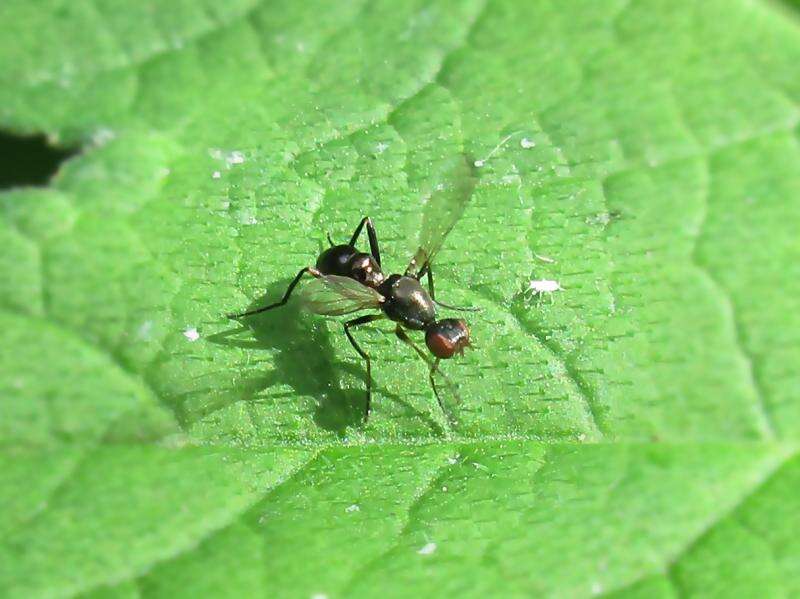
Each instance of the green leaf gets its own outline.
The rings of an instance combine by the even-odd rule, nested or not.
[[[45,132],[54,143],[81,147],[47,186],[0,193],[0,328],[0,595],[5,597],[384,596],[792,596],[800,594],[799,496],[800,364],[800,143],[800,37],[795,4],[761,1],[375,2],[51,2],[7,1],[0,6],[0,126],[21,132]],[[402,271],[414,251],[431,177],[448,157],[462,153],[478,162],[475,193],[435,264],[439,299],[483,309],[467,316],[478,349],[441,367],[459,386],[460,401],[446,394],[456,425],[450,431],[429,389],[425,364],[395,339],[389,322],[353,330],[373,357],[374,413],[363,425],[364,367],[334,320],[302,314],[294,303],[236,326],[223,314],[274,301],[301,267],[314,262],[327,234],[344,241],[364,214],[375,220],[387,271]],[[555,280],[564,290],[535,298],[523,292],[531,280]]]

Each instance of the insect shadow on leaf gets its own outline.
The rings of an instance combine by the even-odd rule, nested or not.
[[[433,176],[419,190],[427,199],[424,206],[418,246],[404,273],[385,274],[382,269],[377,233],[371,217],[364,216],[350,237],[349,243],[335,244],[332,237],[328,238],[330,246],[319,255],[314,266],[306,265],[299,270],[279,300],[243,311],[230,312],[227,317],[238,322],[287,306],[296,288],[300,289],[296,298],[307,312],[323,316],[344,316],[366,311],[373,312],[350,319],[343,323],[344,332],[353,349],[362,359],[366,370],[363,421],[367,424],[372,408],[372,359],[353,335],[352,329],[387,318],[396,324],[396,334],[402,342],[410,346],[429,367],[429,381],[442,415],[455,424],[444,404],[436,383],[440,361],[462,354],[471,344],[467,320],[456,318],[437,319],[436,306],[452,310],[474,311],[474,307],[458,307],[436,301],[433,279],[433,262],[448,235],[462,215],[476,185],[475,168],[466,155],[460,153],[446,158],[438,163]],[[431,355],[420,349],[404,330],[425,331],[425,343]],[[365,230],[369,243],[369,253],[359,252],[356,245]],[[296,309],[293,314],[284,312],[284,318],[298,318]],[[450,388],[454,387],[449,378],[441,374]],[[427,278],[428,290],[423,289],[422,278]],[[444,425],[443,432],[450,435],[450,428]]]
[[[325,322],[303,311],[299,302],[290,300],[284,307],[280,319],[269,313],[256,315],[240,325],[208,337],[210,342],[225,346],[272,351],[273,368],[242,382],[240,386],[244,391],[246,401],[261,402],[269,400],[263,391],[277,385],[287,385],[293,390],[282,396],[310,396],[317,400],[314,416],[315,423],[323,429],[344,434],[348,426],[361,424],[363,416],[363,391],[357,386],[343,389],[339,383],[339,375],[344,371],[358,381],[364,377],[360,364],[340,356],[338,360]],[[283,295],[290,279],[284,279],[270,285],[262,296],[250,305],[249,310],[271,303]],[[420,417],[419,411],[397,395],[384,389],[378,389],[381,395],[403,406],[409,417]],[[282,397],[271,393],[270,397]]]

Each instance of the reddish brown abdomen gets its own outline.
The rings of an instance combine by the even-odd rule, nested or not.
[[[446,359],[463,352],[464,348],[469,345],[469,330],[464,320],[458,319],[443,319],[428,327],[425,338],[426,344],[429,349],[437,358]]]

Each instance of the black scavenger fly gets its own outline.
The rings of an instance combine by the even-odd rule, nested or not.
[[[459,308],[438,302],[435,298],[432,263],[444,240],[462,214],[475,186],[473,163],[462,157],[444,164],[443,179],[431,192],[425,207],[419,246],[403,275],[383,273],[376,231],[370,217],[363,218],[347,244],[336,244],[328,237],[330,246],[319,255],[315,265],[302,268],[289,285],[281,300],[267,306],[227,316],[234,320],[268,311],[286,304],[305,274],[314,277],[300,291],[302,306],[311,312],[322,315],[339,316],[365,310],[380,310],[381,313],[360,316],[344,323],[344,331],[349,341],[366,363],[366,399],[364,421],[368,420],[371,409],[371,370],[370,357],[354,339],[351,328],[385,318],[397,323],[395,333],[399,339],[410,346],[430,366],[429,379],[440,408],[447,415],[435,382],[440,360],[459,355],[470,345],[470,334],[465,319],[437,319],[436,306],[454,310],[471,311],[475,308]],[[425,331],[425,343],[434,356],[433,360],[411,339],[405,329]],[[355,245],[366,227],[370,253],[359,252]],[[428,292],[420,284],[421,277],[427,277]]]

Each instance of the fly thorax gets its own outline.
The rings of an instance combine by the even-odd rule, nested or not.
[[[395,274],[388,277],[378,289],[381,294],[386,298],[383,309],[389,318],[402,324],[411,329],[423,330],[436,319],[435,305],[429,295],[415,278]]]
[[[380,267],[375,260],[370,254],[362,253],[355,253],[348,262],[348,276],[372,288],[378,288],[385,278]]]

